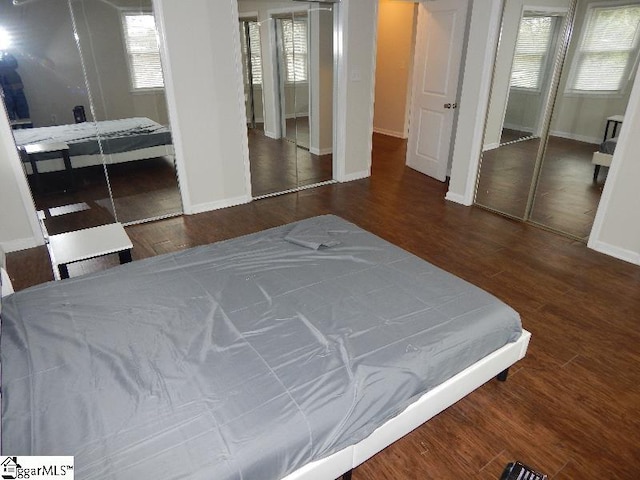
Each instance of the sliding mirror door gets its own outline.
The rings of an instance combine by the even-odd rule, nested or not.
[[[505,3],[500,43],[497,55],[476,196],[476,204],[586,242],[590,233],[607,173],[624,121],[625,111],[636,74],[640,53],[640,0],[539,0],[528,2],[526,9],[519,0]],[[513,42],[513,55],[508,51]],[[553,68],[551,58],[557,58]]]
[[[118,222],[130,223],[176,215],[183,212],[177,180],[174,153],[169,125],[158,39],[151,0],[70,0],[71,13],[75,24],[78,46],[84,61],[86,80],[91,97],[91,104],[86,106],[92,112],[97,125],[100,152],[112,193],[94,201],[101,208],[112,209]]]
[[[570,1],[547,0],[533,3],[542,4],[534,9],[530,6],[525,9],[522,1],[505,2],[501,35],[495,66],[490,105],[485,132],[484,143],[476,197],[477,204],[516,218],[524,219],[538,155],[543,145],[541,138],[544,126],[545,113],[549,107],[555,61],[561,46],[560,40]]]
[[[238,0],[243,48],[244,79],[247,104],[247,119],[249,127],[249,144],[253,197],[259,197],[292,190],[332,179],[333,111],[333,7],[297,1],[262,1]],[[253,95],[246,89],[253,83]],[[249,70],[247,60],[252,60]]]
[[[82,60],[76,43],[74,27],[67,0],[28,1],[0,2],[0,34],[4,39],[0,64],[4,102],[41,224],[51,234],[95,226],[116,221],[112,209],[98,206],[95,200],[109,198],[109,187],[101,158],[89,154],[97,152],[96,129],[90,109],[90,93],[86,86]],[[94,139],[93,143],[87,142],[83,144],[84,151],[77,151],[72,144],[74,139],[80,140],[86,137]],[[78,162],[75,153],[84,156]],[[83,112],[76,106],[87,106]],[[76,122],[83,120],[82,129]]]
[[[581,0],[577,3],[575,23],[551,119],[551,124],[530,218],[533,222],[584,241],[588,239],[619,133],[623,124],[625,111],[637,69],[640,35],[640,2],[592,2]]]

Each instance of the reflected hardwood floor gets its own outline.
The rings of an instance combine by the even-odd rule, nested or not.
[[[66,191],[67,185],[63,172],[54,172],[42,174],[42,190],[34,189],[34,177],[28,176],[36,208],[42,211],[45,218],[45,225],[49,234],[54,234],[102,225],[114,222],[115,218],[103,166],[92,166],[74,170],[76,191]],[[165,215],[178,214],[183,211],[173,163],[164,157],[154,158],[111,165],[107,167],[111,190],[113,194],[118,220],[123,223]],[[74,209],[73,205],[85,205],[80,209]],[[69,212],[57,215],[58,212]]]
[[[405,142],[375,134],[372,176],[368,179],[319,187],[226,209],[126,227],[134,245],[134,260],[242,235],[316,215],[334,213],[487,290],[520,311],[524,325],[533,335],[527,356],[513,368],[506,383],[491,381],[354,470],[353,480],[423,479],[442,480],[478,479],[497,480],[506,463],[517,459],[548,474],[552,480],[599,479],[637,479],[640,460],[640,330],[637,325],[640,311],[640,268],[590,250],[584,244],[486,211],[445,201],[447,186],[404,166]],[[39,248],[8,254],[9,271],[18,289],[52,279],[45,249]],[[93,261],[84,271],[117,264],[117,256]]]
[[[265,135],[260,123],[257,128],[248,130],[249,150],[252,189],[252,193],[254,197],[330,180],[332,179],[332,155],[317,156],[302,148],[298,148],[295,144],[284,139],[271,139]]]
[[[590,232],[603,188],[606,173],[601,173],[598,182],[593,182],[593,167],[591,160],[593,152],[597,150],[596,145],[558,137],[550,137],[545,156],[531,216],[531,220],[542,225],[574,236],[586,240]],[[476,200],[477,203],[519,218],[524,216],[530,185],[533,177],[535,156],[539,145],[540,139],[529,139],[484,152]]]

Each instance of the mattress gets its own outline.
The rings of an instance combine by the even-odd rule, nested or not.
[[[3,375],[2,453],[16,455],[74,455],[76,479],[183,478],[201,479],[280,478],[314,460],[323,458],[365,438],[380,425],[399,414],[418,397],[495,350],[519,338],[522,331],[518,314],[490,294],[333,215],[317,217],[239,238],[134,262],[90,275],[32,287],[3,299],[1,350]]]
[[[137,117],[115,120],[93,122],[14,130],[13,132],[17,146],[45,142],[63,142],[69,144],[69,156],[107,154],[115,154],[172,143],[171,136],[169,129],[147,118]],[[37,156],[38,160],[59,157],[59,153],[41,154]]]

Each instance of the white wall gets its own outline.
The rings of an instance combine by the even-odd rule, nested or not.
[[[43,239],[37,221],[36,212],[14,143],[11,131],[6,115],[0,110],[0,245],[4,251],[9,252],[34,247],[43,243]]]
[[[374,131],[385,134],[402,138],[408,138],[408,99],[410,95],[409,83],[414,51],[416,13],[415,3],[400,2],[389,0],[380,0],[378,19],[378,39],[376,63],[374,122]]]
[[[159,26],[165,41],[165,65],[169,67],[165,75],[181,191],[185,213],[194,213],[251,201],[246,122],[240,51],[237,4],[235,0],[223,0],[215,2],[204,0],[184,0],[180,2],[169,0],[159,0],[154,3]]]
[[[337,94],[336,139],[334,160],[334,174],[339,181],[347,181],[370,176],[371,170],[371,156],[373,125],[373,104],[375,80],[374,76],[375,68],[377,25],[377,2],[372,5],[371,0],[343,0],[339,10],[339,22],[341,27],[338,36],[343,38],[343,48],[338,47],[339,52],[337,76],[339,89]]]
[[[640,223],[639,219],[640,205],[640,158],[637,153],[640,149],[640,136],[636,134],[640,129],[640,76],[636,75],[624,122],[621,129],[619,139],[589,240],[588,246],[603,253],[640,265]]]

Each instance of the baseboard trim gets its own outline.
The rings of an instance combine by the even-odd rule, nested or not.
[[[371,175],[370,171],[368,170],[366,171],[361,171],[348,174],[346,174],[341,178],[337,180],[342,183],[347,182],[358,180],[370,177]]]
[[[598,145],[602,142],[602,137],[591,137],[583,135],[575,134],[570,132],[554,131],[550,131],[550,136],[554,136],[567,139],[578,141],[591,144]]]
[[[498,143],[493,143],[483,146],[483,148],[482,152],[492,150],[497,148],[501,145]]]
[[[27,238],[17,239],[0,243],[1,248],[7,253],[12,252],[23,250],[40,246],[44,243],[38,241],[35,237],[29,237]]]
[[[446,200],[466,206],[470,206],[473,204],[471,203],[466,201],[465,196],[460,194],[449,191],[448,191],[445,196]]]
[[[331,154],[333,153],[333,149],[329,147],[330,148],[319,149],[314,147],[310,147],[309,151],[313,154],[319,156]]]
[[[600,241],[593,242],[589,242],[588,247],[596,251],[633,264],[640,265],[640,253],[629,250],[613,245]]]
[[[401,132],[390,130],[374,127],[373,130],[374,133],[382,134],[383,135],[390,136],[402,139],[406,139],[409,137],[403,132]]]
[[[185,211],[185,214],[189,215],[207,212],[208,211],[216,210],[230,207],[248,203],[252,201],[252,198],[248,195],[244,195],[242,196],[225,199],[213,202],[204,203],[195,205],[192,205],[189,211]]]
[[[267,131],[265,129],[264,134],[265,136],[272,139],[278,139],[278,138],[275,132]]]

